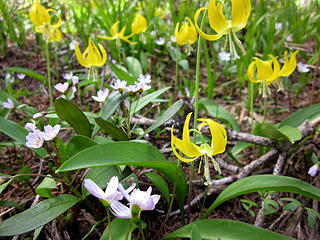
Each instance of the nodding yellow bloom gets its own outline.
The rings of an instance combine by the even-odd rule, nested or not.
[[[75,43],[75,51],[78,62],[83,66],[89,68],[96,67],[94,66],[100,67],[104,65],[107,59],[107,54],[104,48],[101,44],[98,44],[99,50],[91,39],[92,38],[89,38],[88,45],[83,54],[81,53],[77,43]]]
[[[269,57],[270,59],[266,61],[258,58],[254,56],[254,61],[251,62],[248,68],[247,73],[249,80],[256,83],[260,83],[259,91],[263,97],[267,97],[267,95],[271,93],[269,87],[268,87],[271,83],[275,83],[281,90],[282,86],[282,82],[278,78],[282,76],[287,76],[291,74],[295,70],[297,62],[296,57],[298,51],[291,53],[290,59],[288,59],[287,52],[285,50],[285,62],[281,69],[278,60],[274,56],[270,54]]]
[[[138,13],[136,15],[135,13],[135,18],[131,26],[132,31],[134,34],[138,34],[146,31],[147,27],[147,21],[143,15]]]
[[[235,42],[240,49],[244,51],[240,41],[234,33],[238,31],[245,27],[251,11],[251,4],[250,0],[231,0],[232,6],[231,20],[227,20],[223,12],[223,9],[225,5],[225,1],[209,0],[209,4],[208,7],[203,7],[197,10],[194,17],[195,26],[200,35],[206,39],[210,41],[214,41],[220,39],[224,35],[228,35],[230,47],[230,51],[234,58],[238,58],[235,47],[232,40],[232,35],[233,35]],[[208,15],[210,27],[217,33],[215,35],[207,34],[200,29],[197,23],[200,12],[208,10]]]
[[[186,17],[187,21],[187,22],[182,23],[182,24],[179,30],[179,26],[180,24],[179,21],[176,25],[175,30],[175,34],[176,40],[178,45],[183,45],[187,44],[190,45],[194,43],[197,39],[197,32],[192,22],[189,17]]]
[[[123,27],[120,32],[117,31],[118,23],[119,25],[120,21],[117,21],[117,22],[113,24],[110,30],[111,36],[112,37],[106,36],[97,36],[100,38],[108,40],[116,40],[117,42],[117,46],[120,46],[120,40],[122,40],[128,43],[133,45],[137,44],[137,42],[133,42],[128,39],[134,35],[134,33],[129,34],[131,35],[125,36],[124,35],[126,28],[126,26]]]
[[[226,147],[227,139],[226,131],[223,126],[212,120],[211,119],[203,118],[198,119],[201,123],[198,128],[199,132],[205,125],[209,126],[212,139],[210,147],[207,143],[203,143],[199,146],[191,142],[190,138],[189,125],[190,120],[192,112],[187,115],[184,125],[183,130],[182,140],[174,136],[173,133],[174,125],[172,126],[171,133],[171,143],[172,149],[176,157],[182,161],[186,162],[190,162],[201,156],[206,155],[210,157],[224,152]],[[189,157],[189,158],[182,157],[176,150],[175,147],[181,151],[185,155]]]
[[[205,163],[204,170],[204,175],[206,179],[205,184],[211,184],[209,168],[208,158],[211,158],[215,168],[220,174],[221,172],[219,165],[212,157],[225,151],[227,142],[227,136],[226,131],[223,126],[210,119],[204,118],[197,119],[201,122],[198,127],[198,131],[202,140],[202,144],[199,146],[191,142],[190,137],[189,123],[192,113],[189,113],[186,118],[184,125],[183,130],[182,140],[174,136],[173,133],[174,126],[172,126],[171,133],[171,145],[174,155],[180,160],[186,162],[190,162],[194,161],[197,157],[202,157]],[[200,132],[202,128],[208,124],[212,138],[210,146],[205,142]],[[177,152],[175,148],[179,149],[187,158],[183,157]]]
[[[145,8],[145,3],[140,1],[139,1],[137,5],[136,10],[140,11],[144,10],[142,9]]]
[[[57,29],[59,28],[61,24],[61,19],[59,15],[58,18],[58,22],[54,24],[51,24],[51,17],[49,13],[52,12],[58,15],[57,11],[53,9],[47,9],[43,6],[40,4],[39,0],[36,0],[32,5],[29,11],[29,15],[31,20],[35,26],[36,28],[36,32],[43,33],[45,34],[47,39],[50,41],[57,41],[61,40],[62,36],[60,31]]]

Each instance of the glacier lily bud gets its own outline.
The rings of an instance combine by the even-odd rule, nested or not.
[[[226,3],[225,1],[209,0],[209,4],[208,7],[203,7],[197,10],[194,16],[195,26],[199,34],[206,39],[210,41],[214,41],[220,39],[224,35],[228,35],[228,39],[230,46],[230,52],[233,58],[239,58],[236,51],[232,38],[233,37],[236,44],[244,53],[244,49],[240,41],[237,37],[235,33],[245,27],[251,12],[251,4],[250,0],[231,0],[232,6],[231,20],[227,20],[223,12],[223,8],[225,7]],[[207,34],[201,30],[197,23],[200,12],[208,10],[208,15],[210,27],[217,33],[215,35]]]
[[[146,31],[147,27],[147,21],[143,15],[138,13],[134,15],[136,16],[135,17],[133,23],[131,25],[132,32],[135,34],[138,34]]]
[[[124,35],[126,28],[126,26],[123,27],[119,33],[117,30],[118,26],[120,22],[121,21],[117,21],[117,22],[113,24],[110,30],[111,36],[98,36],[99,38],[109,40],[116,40],[117,47],[121,45],[120,40],[122,40],[128,43],[133,45],[137,44],[137,42],[133,42],[128,39],[134,35],[134,33],[129,34],[131,35],[125,36]]]
[[[83,54],[81,54],[80,50],[77,43],[75,43],[75,51],[77,59],[80,64],[81,65],[88,68],[97,67],[95,66],[100,67],[104,65],[107,59],[107,54],[104,48],[101,44],[98,44],[99,50],[96,46],[90,37],[88,41],[88,46],[85,50]]]

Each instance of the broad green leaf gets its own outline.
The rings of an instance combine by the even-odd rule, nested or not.
[[[137,77],[135,77],[123,70],[115,65],[110,61],[108,61],[109,66],[110,66],[115,74],[118,78],[119,79],[125,81],[127,81],[128,85],[134,84],[135,81],[137,81]]]
[[[216,118],[221,119],[229,123],[232,127],[232,129],[239,132],[240,130],[240,128],[237,122],[231,113],[228,112],[223,106],[219,105],[216,103],[209,100],[202,100],[199,102],[200,106],[203,106],[206,111],[207,111],[209,115]]]
[[[197,225],[195,224],[194,224],[191,230],[191,240],[199,240],[203,239],[201,238],[201,234],[199,229]]]
[[[15,215],[1,222],[0,227],[0,236],[12,236],[17,235],[31,231],[37,228],[46,224],[65,212],[81,200],[74,196],[65,194],[67,195],[61,195],[54,198],[43,201],[23,212]]]
[[[77,133],[85,136],[90,137],[91,135],[91,129],[90,124],[88,120],[82,111],[72,103],[62,98],[57,98],[54,102],[56,112],[60,119],[62,119],[69,123],[75,130]]]
[[[231,151],[232,155],[233,154],[236,158],[239,153],[240,155],[240,152],[247,148],[252,146],[252,144],[251,143],[243,142],[237,142],[236,146],[235,144]]]
[[[130,226],[130,219],[123,219],[115,218],[111,223],[111,228],[112,238],[110,239],[122,240],[126,240],[126,236],[129,230]],[[101,240],[109,240],[109,227],[107,226],[103,234],[100,239]],[[131,232],[135,230],[136,226],[133,224],[131,231]],[[130,232],[128,239],[131,239],[131,234]]]
[[[320,216],[319,212],[316,211],[316,210],[309,208],[306,207],[305,210],[307,211],[308,215],[308,222],[310,227],[313,228],[314,228],[316,222],[316,218],[318,218],[320,221]]]
[[[125,132],[112,123],[102,119],[103,118],[95,118],[96,123],[111,136],[114,140],[123,141],[129,141],[129,139]]]
[[[136,139],[140,139],[148,133],[156,129],[160,126],[166,122],[176,114],[180,109],[183,104],[183,101],[184,100],[180,99],[171,106],[161,115],[157,121],[153,124],[141,135]]]
[[[16,203],[11,201],[4,200],[0,200],[0,206],[3,207],[13,207],[18,209],[23,210],[23,207]]]
[[[47,177],[43,179],[43,180],[36,189],[36,193],[40,196],[46,198],[51,198],[53,197],[50,190],[55,188],[56,190],[57,188],[57,187],[56,183],[54,179],[49,177]],[[51,176],[50,174],[49,176]]]
[[[280,123],[279,126],[280,127],[287,125],[288,126],[297,127],[301,125],[304,121],[308,119],[310,122],[314,120],[319,117],[320,117],[320,104],[316,104],[299,110],[298,111],[291,114]]]
[[[159,175],[155,173],[151,172],[146,172],[145,174],[150,181],[156,186],[161,193],[164,198],[165,198],[167,203],[169,203],[170,199],[170,193],[169,188],[165,180]]]
[[[295,178],[283,176],[269,175],[258,175],[256,176],[250,176],[239,180],[233,183],[223,190],[216,199],[203,216],[203,217],[207,217],[214,209],[224,202],[234,197],[250,193],[261,191],[289,192],[298,194],[320,201],[320,189],[317,188],[305,182]]]
[[[46,77],[30,69],[22,67],[8,67],[3,70],[4,71],[11,72],[22,73],[26,75],[42,82],[42,83],[46,83]]]
[[[287,204],[282,207],[284,209],[282,210],[287,210],[294,211],[298,208],[296,207],[302,206],[302,203],[295,199],[289,198],[280,198],[281,201],[287,201],[291,202]]]
[[[133,74],[135,77],[139,77],[139,75],[143,73],[141,65],[138,59],[137,59],[133,57],[129,56],[128,58],[127,56],[127,64],[129,73]]]
[[[99,115],[102,119],[107,120],[109,119],[116,110],[120,104],[122,99],[122,98],[121,94],[117,91],[114,92],[110,94],[110,95],[105,102],[101,110],[100,111]],[[98,132],[100,129],[100,128],[96,123],[93,130],[92,136],[95,136]]]
[[[290,141],[293,142],[300,140],[302,136],[300,131],[295,127],[284,125],[286,126],[282,126],[276,130],[280,131],[283,134],[287,136]]]
[[[212,219],[208,220],[199,220],[192,223],[184,226],[177,230],[167,235],[164,239],[181,238],[191,238],[192,230],[195,224],[197,226],[200,232],[203,239],[214,240],[220,239],[225,240],[254,240],[261,239],[284,240],[294,240],[292,238],[276,233],[245,223],[237,221],[222,219]]]
[[[138,100],[132,103],[132,105],[130,115],[134,115],[133,114],[139,111],[144,107],[151,102],[160,95],[164,92],[171,88],[170,87],[166,87],[158,90],[145,96]]]
[[[288,140],[293,143],[295,141],[300,140],[301,136],[302,136],[300,132],[297,128],[289,126],[282,126],[282,127],[278,129],[273,125],[269,123],[261,123],[255,126],[254,133],[256,135],[265,137],[279,141],[284,141]]]
[[[96,142],[89,138],[85,136],[79,135],[75,136],[72,136],[67,144],[65,149],[66,153],[66,159],[71,157],[77,153],[85,149],[93,146],[97,144]]]
[[[96,183],[101,189],[105,189],[106,188],[109,181],[113,176],[119,176],[119,172],[116,166],[109,166],[105,167],[101,167],[95,168],[90,169],[85,178],[86,179],[90,179]],[[90,194],[84,186],[84,181],[82,184],[82,195],[86,197],[87,196]]]
[[[188,70],[189,68],[189,64],[187,60],[184,59],[179,61],[179,65],[185,70]]]
[[[146,144],[135,142],[114,142],[110,143],[100,144],[84,150],[75,155],[65,162],[62,165],[58,170],[60,172],[80,169],[85,168],[100,167],[118,165],[129,165],[146,167],[154,169],[160,172],[168,178],[172,184],[174,183],[176,174],[176,165],[167,161],[157,148]],[[179,169],[178,177],[177,194],[180,208],[183,208],[187,187],[187,183],[182,171]]]
[[[25,146],[26,141],[26,137],[28,133],[29,133],[27,129],[26,129],[20,125],[14,122],[1,117],[0,118],[0,131],[7,135],[19,143]],[[41,158],[45,157],[47,154],[47,153],[44,148],[40,148],[38,149],[34,148],[30,148],[30,150],[32,150],[34,152]]]

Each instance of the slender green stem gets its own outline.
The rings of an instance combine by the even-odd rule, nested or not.
[[[200,215],[200,219],[203,213],[204,207],[208,192],[208,189],[209,185],[206,185],[205,193],[203,201],[201,208]]]
[[[130,223],[128,231],[126,235],[125,240],[127,240],[131,232],[132,224],[132,220],[130,217]]]
[[[109,240],[112,240],[112,234],[111,225],[110,214],[110,210],[108,205],[107,210],[107,217],[108,221],[109,235]]]
[[[142,240],[145,240],[144,231],[143,230],[141,220],[139,224],[139,229],[141,233],[141,236]]]
[[[263,121],[264,123],[266,119],[267,105],[267,97],[264,97],[264,112],[263,117]]]
[[[250,111],[251,125],[251,132],[253,132],[254,126],[254,118],[253,114],[254,110],[254,93],[253,95],[254,89],[253,82],[249,81],[248,83],[249,95],[249,107]]]
[[[83,240],[85,240],[94,230],[99,224],[105,221],[107,217],[104,218],[96,223],[97,224],[94,224],[90,230],[82,239]]]
[[[50,106],[50,107],[51,112],[54,108],[53,107],[53,100],[52,89],[51,82],[50,65],[49,48],[49,44],[48,40],[45,41],[46,45],[45,43],[46,49],[47,65],[47,81],[49,90]]]
[[[163,228],[168,219],[172,209],[174,200],[175,198],[176,187],[178,178],[178,174],[180,167],[181,162],[178,158],[176,173],[175,179],[170,200],[169,207],[165,218],[161,225],[161,227],[159,229],[158,233],[156,235],[157,237],[159,233]]]

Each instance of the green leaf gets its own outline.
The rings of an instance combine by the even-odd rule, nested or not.
[[[50,189],[56,189],[58,188],[54,179],[49,177],[47,177],[43,179],[43,180],[39,185],[36,190],[36,193],[40,196],[46,198],[51,198],[53,197],[51,193]],[[50,174],[49,176],[51,176]]]
[[[216,103],[209,100],[200,100],[199,104],[204,107],[204,108],[208,113],[210,115],[213,117],[224,120],[225,121],[229,123],[232,127],[232,129],[239,132],[240,130],[240,128],[237,122],[231,113],[228,112],[223,106],[219,105]]]
[[[320,190],[313,186],[298,179],[290,177],[283,176],[269,175],[258,175],[256,176],[250,176],[239,180],[233,183],[223,190],[216,199],[203,216],[203,217],[207,217],[214,209],[224,202],[234,197],[250,193],[261,191],[289,192],[298,194],[320,201]]]
[[[289,141],[293,143],[297,138],[298,141],[301,137],[301,134],[298,129],[294,128],[295,127],[285,126],[281,127],[281,129],[275,129],[277,128],[273,125],[269,123],[261,123],[255,126],[254,133],[256,135],[265,137],[279,141]]]
[[[197,226],[200,232],[203,239],[218,240],[216,239],[229,240],[254,240],[261,239],[284,240],[292,240],[292,238],[269,231],[262,228],[256,227],[249,224],[237,221],[222,219],[211,219],[209,220],[199,220],[192,223],[184,226],[177,230],[167,235],[164,239],[181,238],[190,238],[192,234],[192,230],[195,224]]]
[[[81,151],[92,146],[97,145],[97,143],[91,139],[85,136],[79,135],[75,136],[72,136],[67,144],[65,149],[66,153],[66,159],[63,160],[65,160],[71,157]]]
[[[130,226],[130,219],[123,219],[115,218],[111,223],[111,228],[112,238],[110,239],[122,240],[126,240],[126,236],[129,230]],[[103,234],[100,239],[101,240],[109,240],[109,227],[107,226]],[[134,224],[131,230],[131,232],[135,230],[136,226]],[[130,232],[128,240],[129,239],[131,239],[131,234]]]
[[[116,165],[129,165],[146,167],[154,169],[165,175],[170,181],[173,184],[175,180],[177,165],[167,161],[157,148],[146,144],[135,142],[113,142],[111,143],[100,144],[84,150],[75,155],[61,165],[62,166],[57,170],[61,172],[85,168],[100,167]],[[177,193],[180,210],[184,205],[184,200],[187,188],[187,183],[182,171],[179,169],[178,178]]]
[[[180,99],[171,106],[161,115],[157,121],[153,124],[141,135],[136,139],[140,139],[148,133],[156,129],[163,124],[173,117],[180,109],[183,104],[183,100],[181,99]]]
[[[130,74],[129,74],[125,71],[121,69],[115,65],[110,61],[108,59],[108,62],[109,66],[110,66],[117,77],[119,79],[127,82],[128,84],[129,85],[134,84],[135,81],[137,81],[137,77],[135,77]]]
[[[39,227],[44,225],[57,217],[62,214],[73,206],[81,200],[74,196],[65,194],[67,195],[61,195],[57,197],[43,201],[23,212],[15,215],[3,221],[0,225],[0,236],[12,236],[17,235],[31,231]]]
[[[138,100],[132,103],[132,107],[131,110],[130,115],[132,115],[137,112],[141,110],[144,107],[151,102],[160,95],[164,92],[171,88],[170,87],[166,87],[158,90],[145,96]]]
[[[200,231],[196,224],[194,224],[191,230],[191,240],[199,240],[203,239],[201,237]]]
[[[137,59],[133,57],[129,56],[128,58],[127,56],[127,64],[129,73],[133,74],[136,78],[137,77],[141,74],[143,73],[141,65],[138,59]]]
[[[4,200],[0,200],[0,206],[3,207],[13,207],[18,209],[23,210],[23,207],[16,203],[11,201]]]
[[[189,68],[189,64],[187,60],[184,59],[179,61],[179,65],[185,70],[188,70]]]
[[[313,228],[314,228],[316,222],[316,218],[318,218],[320,221],[320,216],[319,212],[316,211],[316,210],[309,208],[306,207],[305,210],[307,211],[308,215],[308,222],[310,227]]]
[[[18,124],[14,122],[1,117],[0,118],[0,131],[7,135],[19,143],[25,146],[26,141],[26,137],[29,132],[28,131],[28,130]],[[32,150],[34,152],[41,158],[45,157],[47,154],[47,153],[44,148],[37,148],[39,149],[34,148],[30,148],[30,150]]]
[[[286,125],[288,126],[297,127],[301,125],[304,121],[308,119],[310,122],[314,120],[319,117],[320,117],[320,104],[316,104],[299,110],[298,111],[291,114],[286,118],[279,124],[279,128]]]
[[[169,188],[165,180],[159,175],[155,173],[151,172],[146,172],[145,174],[150,181],[156,186],[161,193],[164,198],[165,198],[167,203],[169,203],[170,199],[170,193]]]
[[[294,143],[293,142],[300,140],[302,136],[300,131],[295,127],[284,125],[286,126],[283,126],[277,129],[279,131],[286,136],[287,136],[290,141],[290,142]]]
[[[4,71],[11,72],[22,73],[26,75],[42,82],[42,83],[46,83],[46,77],[30,69],[22,67],[17,67],[13,66],[15,67],[8,67],[3,70]]]
[[[84,114],[80,109],[70,102],[62,98],[57,98],[54,102],[56,112],[60,119],[62,119],[69,123],[75,130],[77,133],[85,136],[90,137],[91,135],[91,129],[90,124],[88,120]]]
[[[296,207],[302,206],[302,203],[295,199],[289,198],[280,198],[281,201],[289,201],[291,202],[287,204],[282,207],[284,209],[282,210],[287,210],[294,211],[298,208]]]
[[[119,172],[116,166],[109,166],[105,167],[101,167],[95,168],[90,169],[85,178],[86,179],[90,179],[96,183],[101,189],[105,189],[106,188],[109,181],[113,176],[119,176]],[[86,197],[87,196],[90,194],[84,186],[84,180],[82,183],[82,195]]]
[[[111,136],[114,140],[123,141],[129,141],[129,139],[125,132],[123,132],[123,130],[119,128],[115,125],[110,122],[107,121],[102,119],[103,118],[95,118],[96,123]]]

